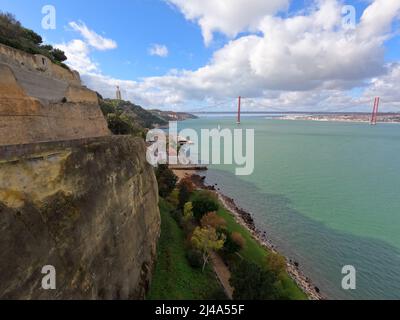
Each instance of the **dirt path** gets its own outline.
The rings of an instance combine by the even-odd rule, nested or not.
[[[230,280],[231,275],[230,271],[220,256],[216,253],[212,253],[210,258],[215,272],[221,283],[224,289],[226,294],[231,301],[233,298],[233,292],[234,290],[230,284],[229,280]]]

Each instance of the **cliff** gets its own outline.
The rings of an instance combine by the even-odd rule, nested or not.
[[[142,299],[149,283],[156,253],[156,243],[159,236],[160,222],[158,207],[158,190],[153,170],[144,158],[145,145],[139,138],[115,137],[102,138],[70,142],[27,145],[22,149],[17,147],[0,147],[0,255],[0,299]],[[46,291],[40,286],[44,275],[40,272],[45,265],[55,266],[57,273],[57,289]]]
[[[144,140],[127,136],[111,136],[99,106],[96,94],[82,85],[78,73],[54,65],[46,57],[24,53],[0,44],[0,299],[140,299],[145,296],[151,277],[160,229],[160,216],[158,208],[158,189],[153,168],[147,163]],[[42,268],[49,265],[56,268],[56,290],[46,290],[42,288]]]

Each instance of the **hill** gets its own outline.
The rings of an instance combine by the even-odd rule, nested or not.
[[[146,129],[150,129],[156,127],[166,126],[169,122],[167,120],[146,110],[142,107],[134,104],[128,101],[111,99],[103,99],[100,95],[99,100],[102,111],[107,120],[110,130],[115,134],[132,134],[139,135]]]

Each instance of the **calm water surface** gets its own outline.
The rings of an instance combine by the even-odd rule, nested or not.
[[[224,193],[237,200],[237,204],[252,213],[259,228],[266,231],[269,237],[282,253],[300,262],[302,269],[329,298],[343,299],[400,299],[400,124],[382,124],[375,127],[359,123],[319,122],[275,120],[264,117],[249,117],[243,119],[242,129],[255,129],[255,171],[251,176],[241,177],[235,176],[235,167],[230,165],[212,166],[207,174],[207,181],[212,184],[217,183]],[[181,128],[238,128],[233,117],[207,117],[180,123]],[[345,291],[341,289],[341,268],[346,265],[354,265],[357,270],[357,291]]]

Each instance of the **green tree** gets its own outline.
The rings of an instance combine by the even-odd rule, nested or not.
[[[19,21],[15,17],[15,16],[9,13],[4,13],[0,11],[0,42],[8,46],[33,54],[40,54],[45,56],[55,63],[67,69],[69,68],[61,62],[64,62],[67,58],[62,50],[54,49],[51,45],[42,45],[43,40],[41,36],[32,30],[23,27]]]
[[[190,192],[186,184],[179,184],[179,208],[182,209],[183,209],[184,205],[189,201],[190,197]]]
[[[159,191],[159,195],[164,198],[168,197],[176,187],[177,179],[178,179],[171,169],[169,169],[168,165],[159,165],[157,169],[156,170],[156,175],[158,183]]]
[[[274,253],[270,252],[272,253],[269,253],[266,259],[267,268],[272,272],[279,278],[280,277],[285,273],[286,269],[286,258],[281,255]]]
[[[233,298],[236,300],[275,300],[279,298],[278,290],[276,285],[277,279],[273,272],[268,272],[257,265],[253,263],[243,260],[234,269],[230,281],[231,284],[234,289],[234,293]]]
[[[236,232],[232,232],[234,233],[228,233],[226,237],[226,239],[223,250],[227,253],[230,254],[234,254],[238,252],[244,248],[245,244],[245,240],[241,234]]]
[[[213,212],[218,210],[219,206],[217,201],[213,195],[211,193],[207,192],[201,192],[193,201],[193,210],[195,218],[199,221],[201,220],[204,215],[210,212]]]
[[[125,135],[132,134],[134,133],[134,129],[131,124],[128,118],[123,115],[113,114],[115,113],[111,113],[107,115],[107,120],[108,126],[111,132],[116,135]]]
[[[205,228],[197,227],[194,231],[192,236],[191,241],[193,247],[201,252],[203,256],[203,265],[202,269],[203,273],[207,264],[209,260],[210,255],[213,251],[217,251],[223,248],[225,240],[223,236],[217,234],[216,230],[212,228]]]
[[[62,62],[66,60],[67,60],[67,58],[64,52],[65,51],[63,51],[59,49],[55,48],[51,51],[52,55],[56,61]]]
[[[193,219],[193,206],[191,202],[187,202],[184,206],[183,215],[184,222],[187,222]]]

